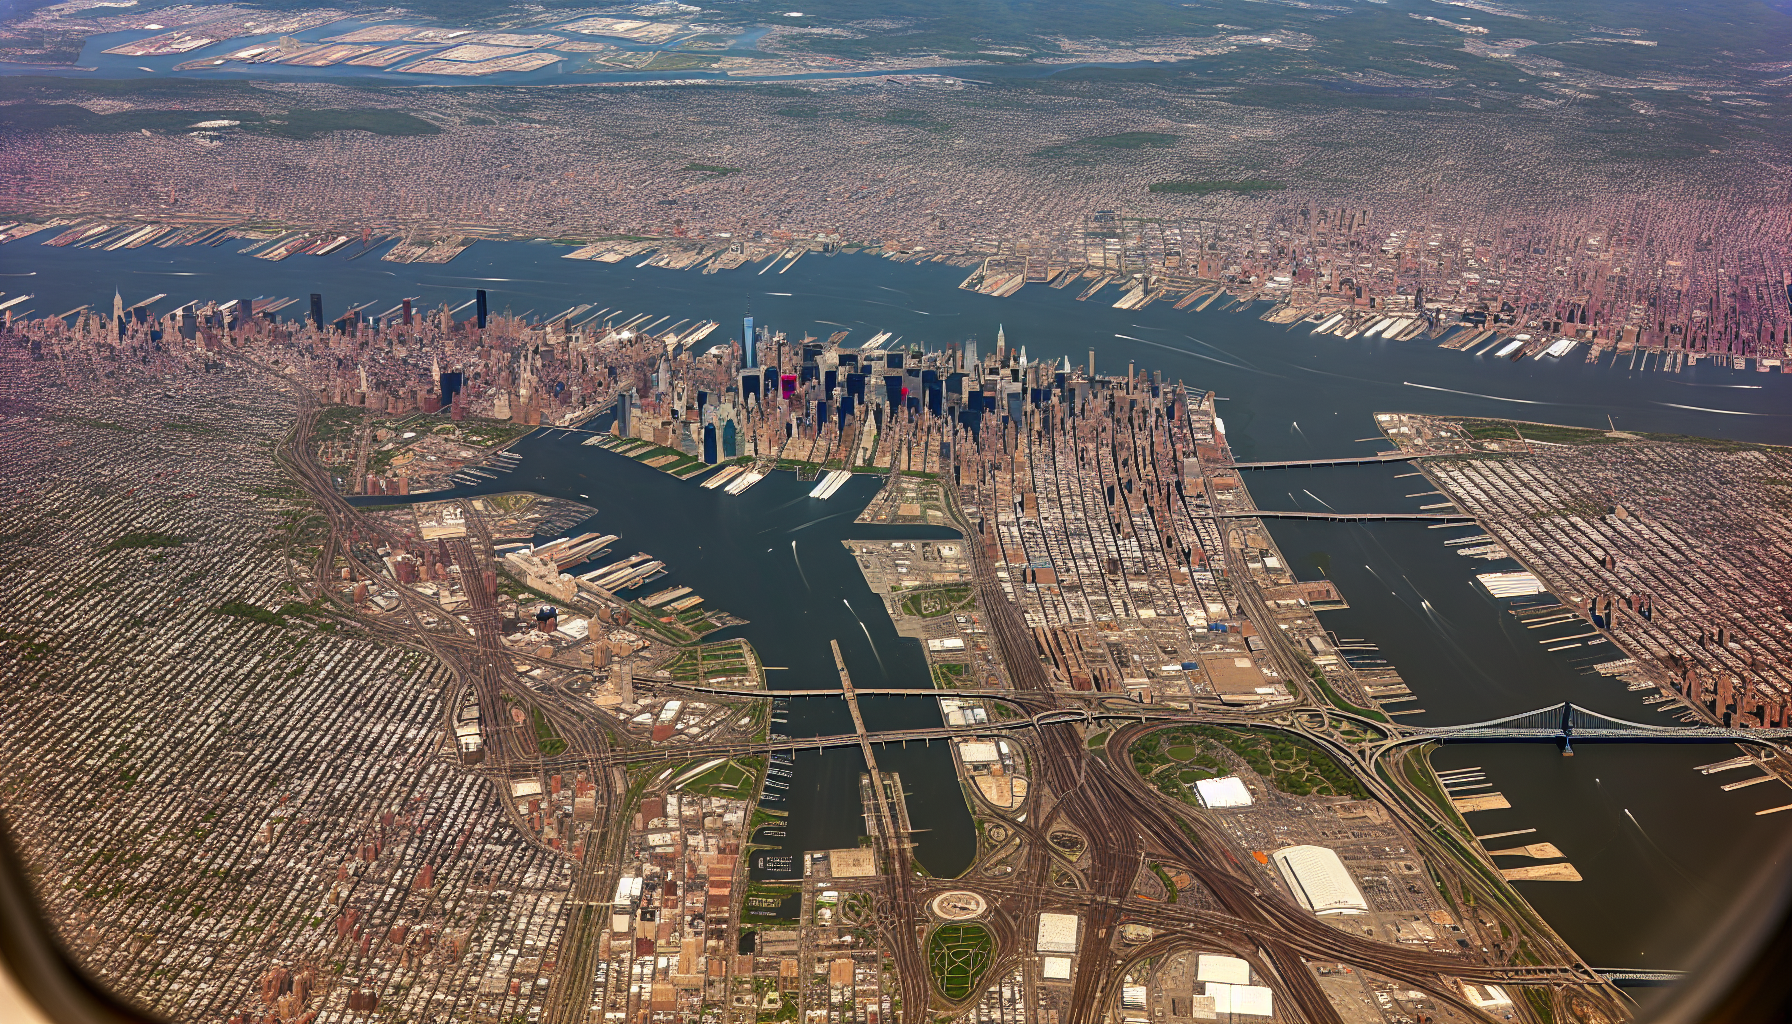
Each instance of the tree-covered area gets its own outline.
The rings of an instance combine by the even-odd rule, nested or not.
[[[1134,767],[1165,794],[1196,804],[1194,782],[1226,774],[1232,769],[1226,751],[1240,758],[1250,770],[1281,791],[1296,796],[1315,795],[1366,798],[1369,794],[1352,773],[1311,742],[1278,731],[1210,726],[1189,726],[1151,734],[1132,743],[1130,754]]]

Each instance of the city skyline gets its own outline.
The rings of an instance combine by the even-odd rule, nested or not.
[[[1618,1024],[1659,1014],[1773,1020],[1778,974],[1734,978],[1783,882],[1792,786],[1792,134],[1792,14],[1747,0],[1611,7],[1543,0],[960,0],[477,5],[66,0],[0,16],[0,569],[16,597],[0,615],[0,886],[25,886],[0,925],[81,978],[90,1012],[166,1024]],[[73,1013],[58,970],[8,962],[14,980],[51,1015]]]

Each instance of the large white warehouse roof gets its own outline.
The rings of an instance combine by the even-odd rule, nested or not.
[[[1336,853],[1328,848],[1310,845],[1285,847],[1272,855],[1274,862],[1297,899],[1306,907],[1318,915],[1367,913],[1368,907],[1360,891]]]
[[[1036,947],[1037,951],[1047,953],[1075,953],[1077,949],[1079,919],[1075,914],[1040,913]]]
[[[1226,808],[1251,806],[1252,802],[1248,789],[1237,776],[1227,776],[1222,778],[1197,780],[1195,784],[1199,796],[1203,804],[1210,808]]]

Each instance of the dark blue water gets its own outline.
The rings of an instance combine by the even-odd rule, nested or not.
[[[418,501],[504,490],[523,490],[595,504],[599,513],[567,531],[616,533],[616,555],[645,551],[667,563],[668,574],[653,587],[690,586],[711,606],[750,620],[705,639],[746,638],[769,667],[768,684],[775,689],[838,688],[830,641],[837,641],[854,683],[859,687],[932,689],[920,641],[898,635],[878,596],[871,592],[843,540],[940,539],[959,536],[943,527],[855,525],[853,521],[881,483],[877,477],[856,476],[827,501],[807,497],[814,483],[799,481],[793,472],[775,472],[739,497],[676,479],[631,459],[579,443],[588,435],[542,430],[511,448],[524,458],[501,482],[412,497]],[[791,813],[784,838],[762,840],[795,856],[793,872],[757,871],[757,876],[801,875],[801,851],[856,846],[865,829],[857,783],[865,761],[856,747],[799,753],[783,800],[765,806]],[[975,834],[963,800],[913,801],[917,859],[934,874],[957,875],[975,854]],[[944,744],[885,747],[877,756],[881,770],[900,772],[906,792],[935,793],[957,789],[955,769]],[[851,733],[854,727],[845,703],[837,698],[800,697],[778,702],[787,720],[771,730],[792,737]],[[871,695],[859,701],[870,730],[937,727],[943,724],[935,700]],[[391,503],[383,496],[360,503]]]
[[[88,302],[106,307],[116,284],[129,302],[167,290],[166,307],[191,299],[324,292],[328,310],[421,294],[424,305],[465,302],[474,287],[489,289],[494,307],[551,314],[578,303],[731,323],[749,302],[758,321],[794,335],[852,329],[851,341],[885,329],[930,348],[974,338],[986,353],[999,325],[1032,356],[1084,362],[1094,348],[1098,373],[1123,372],[1128,362],[1218,393],[1229,439],[1241,460],[1367,454],[1376,410],[1476,415],[1792,443],[1787,377],[1704,366],[1673,376],[1568,360],[1484,360],[1419,342],[1322,340],[1237,313],[1110,309],[1116,290],[1077,303],[1075,292],[1030,285],[1007,301],[956,290],[964,269],[811,253],[784,275],[747,269],[710,276],[558,259],[564,248],[541,243],[480,243],[445,268],[298,256],[274,265],[236,254],[232,246],[98,253],[15,243],[0,249],[0,274],[0,290],[36,292],[40,316]],[[1589,881],[1519,884],[1586,959],[1602,966],[1671,966],[1699,941],[1698,926],[1755,866],[1730,859],[1786,823],[1752,811],[1786,801],[1783,787],[1763,785],[1724,795],[1690,766],[1731,756],[1732,747],[1606,747],[1565,761],[1548,745],[1445,748],[1439,765],[1482,764],[1514,810],[1470,817],[1479,832],[1537,827],[1519,842],[1556,842]],[[752,623],[741,631],[763,651],[780,688],[833,679],[826,640],[840,639],[855,681],[926,687],[919,648],[897,637],[837,541],[881,534],[848,524],[875,484],[858,480],[829,502],[816,502],[787,474],[772,477],[739,499],[701,490],[617,456],[541,435],[524,443],[525,465],[501,484],[563,495],[592,494],[598,526],[671,563],[675,578]],[[1270,526],[1291,565],[1310,579],[1324,563],[1353,607],[1323,616],[1329,629],[1376,643],[1418,695],[1419,724],[1478,721],[1568,700],[1621,717],[1654,722],[1659,716],[1616,683],[1585,670],[1586,649],[1552,654],[1471,582],[1473,574],[1502,566],[1459,557],[1441,541],[1464,532],[1404,524],[1274,523]],[[1438,498],[1405,498],[1430,487],[1404,467],[1255,472],[1247,481],[1262,508],[1409,511]],[[852,845],[863,830],[857,798],[858,753],[802,755],[791,793],[790,850]],[[968,820],[958,800],[914,801],[920,859],[934,874],[956,874],[971,856]],[[955,785],[945,752],[912,749],[888,755],[915,790]],[[1612,788],[1665,853],[1655,859],[1631,853],[1596,799]],[[845,713],[836,701],[808,700],[791,711],[787,734],[845,731]],[[877,728],[936,721],[922,701],[867,707]],[[795,538],[807,584],[786,549]],[[1614,897],[1632,901],[1624,915],[1610,912]],[[1502,814],[1518,825],[1482,825]]]
[[[1537,842],[1553,842],[1584,877],[1582,882],[1517,882],[1516,887],[1590,966],[1681,969],[1713,923],[1758,871],[1782,872],[1791,867],[1770,857],[1788,827],[1788,813],[1756,817],[1756,811],[1792,802],[1785,786],[1770,782],[1726,793],[1719,787],[1760,773],[1752,768],[1701,776],[1693,769],[1736,756],[1733,744],[1575,744],[1576,756],[1564,759],[1553,744],[1466,744],[1442,747],[1432,758],[1439,771],[1479,766],[1512,808],[1465,815],[1478,836],[1532,828],[1535,832],[1485,842],[1487,849],[1507,849]],[[1501,867],[1514,868],[1539,862],[1521,858],[1497,858]]]

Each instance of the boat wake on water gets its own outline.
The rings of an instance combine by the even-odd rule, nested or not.
[[[908,307],[904,307],[897,304],[884,302],[873,299],[866,299],[861,300],[870,304],[883,305],[892,308],[903,309],[909,312],[921,315],[932,316],[937,314]],[[936,315],[944,316],[957,316],[957,313],[945,313]]]
[[[516,283],[532,283],[548,285],[557,285],[557,282],[540,279],[488,277],[454,276],[445,275],[440,280],[451,282],[468,281]],[[430,283],[419,278],[419,283]]]
[[[864,633],[876,659],[881,668],[887,669],[882,660],[881,654],[876,647],[875,643],[862,619],[846,599],[842,598],[842,602],[853,615]]]
[[[1655,404],[1678,409],[1736,416],[1752,416],[1759,417],[1785,415],[1779,414],[1749,412],[1719,409],[1663,402],[1655,402]]]
[[[1425,385],[1407,381],[1403,381],[1403,385],[1418,388],[1506,402],[1525,404],[1550,406],[1564,404],[1559,403],[1512,398],[1456,390],[1437,386]]]
[[[1255,369],[1258,368],[1247,360],[1225,349],[1189,335],[1183,335],[1184,339],[1209,350],[1219,356],[1233,360]]]
[[[800,558],[797,553],[797,541],[793,539],[791,542],[791,547],[794,561],[801,577],[804,583],[806,589],[812,589],[806,578],[806,574],[803,569],[800,562]]]
[[[1266,376],[1279,377],[1282,375],[1269,373],[1254,367],[1206,355],[1166,344],[1116,333],[1114,337],[1153,347],[1163,349],[1246,372],[1258,373]]]
[[[838,516],[848,514],[843,512],[812,520],[786,531],[788,533],[794,533],[826,520],[839,517]]]

